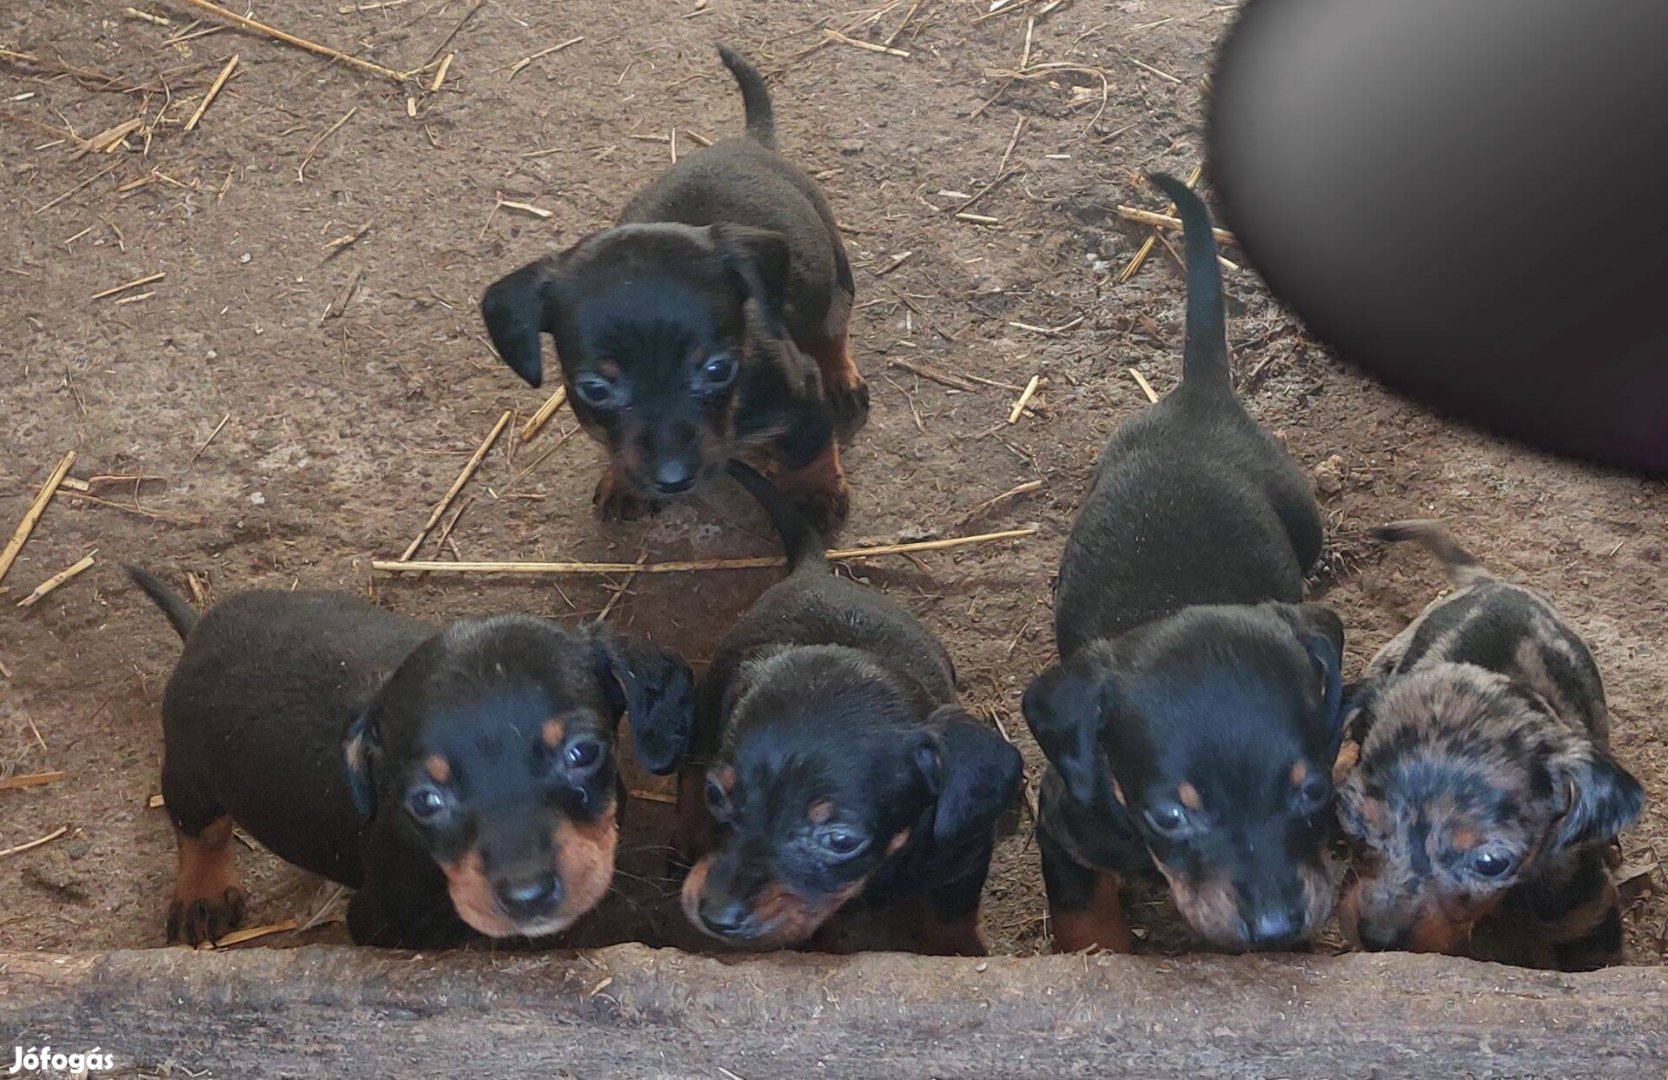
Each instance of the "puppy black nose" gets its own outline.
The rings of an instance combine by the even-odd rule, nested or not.
[[[560,883],[554,873],[547,872],[508,880],[497,883],[496,890],[498,901],[508,915],[514,918],[528,918],[544,915],[560,903],[562,892]]]
[[[746,905],[738,901],[715,904],[703,898],[698,907],[698,914],[703,925],[709,932],[721,936],[732,936],[747,923],[750,913]]]
[[[675,493],[687,490],[693,486],[695,481],[695,471],[689,463],[678,459],[670,459],[659,463],[656,467],[654,475],[656,487],[661,491],[667,493]]]
[[[1252,945],[1259,948],[1276,948],[1293,944],[1301,938],[1304,924],[1304,912],[1299,909],[1272,909],[1261,912],[1248,922],[1249,937]]]

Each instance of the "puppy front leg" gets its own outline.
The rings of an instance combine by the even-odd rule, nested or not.
[[[1054,953],[1070,953],[1093,947],[1120,953],[1133,953],[1133,940],[1121,902],[1118,877],[1110,872],[1083,866],[1075,861],[1043,831],[1037,833],[1041,852]]]
[[[986,956],[989,952],[980,929],[980,898],[988,867],[988,856],[977,871],[949,883],[935,887],[905,906],[913,923],[914,936],[920,952],[926,955],[969,956]]]
[[[825,412],[819,408],[812,416],[804,414],[775,445],[784,469],[776,478],[777,487],[802,507],[824,539],[833,535],[843,526],[850,509],[850,489],[846,482],[838,448]]]

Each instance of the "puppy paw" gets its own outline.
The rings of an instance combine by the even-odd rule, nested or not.
[[[598,517],[605,521],[612,520],[634,521],[650,516],[659,509],[660,503],[637,495],[616,479],[612,469],[605,468],[596,486],[593,496],[593,505]]]
[[[822,488],[793,492],[793,500],[822,537],[830,537],[838,533],[846,521],[850,507],[850,488],[842,478],[833,485]]]
[[[853,383],[828,387],[828,398],[837,437],[843,443],[848,443],[866,424],[870,411],[870,390],[866,380],[858,376]]]
[[[195,890],[177,889],[167,914],[166,934],[168,943],[181,942],[193,946],[215,941],[241,926],[246,914],[246,897],[241,888],[234,884],[207,895],[192,895]]]

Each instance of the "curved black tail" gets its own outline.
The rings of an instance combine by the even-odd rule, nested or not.
[[[1231,390],[1223,293],[1218,258],[1218,250],[1208,209],[1200,198],[1180,180],[1165,174],[1149,174],[1149,181],[1171,198],[1184,225],[1187,286],[1186,333],[1183,366],[1184,384],[1212,385]]]
[[[720,44],[717,49],[722,61],[737,81],[743,98],[747,134],[766,148],[776,149],[773,107],[763,75],[738,53]]]
[[[188,635],[198,621],[198,614],[180,594],[158,578],[137,565],[126,564],[125,568],[130,578],[161,610],[182,640]]]
[[[733,459],[728,463],[728,471],[765,510],[783,543],[790,572],[807,561],[825,562],[825,546],[822,538],[801,511],[776,488],[774,484],[746,463]]]

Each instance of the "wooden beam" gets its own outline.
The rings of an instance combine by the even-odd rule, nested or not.
[[[481,951],[421,955],[324,946],[203,953],[164,949],[81,955],[0,954],[0,1012],[14,1033],[50,1033],[53,1045],[110,1050],[120,1069],[208,1068],[218,1075],[680,1075],[761,1077],[786,1075],[1135,1076],[1665,1075],[1668,981],[1660,968],[1620,968],[1582,976],[1547,973],[1434,957],[1395,955],[1147,958],[1116,956],[961,959],[882,954],[833,959],[792,953],[726,960],[628,945],[584,953]]]

